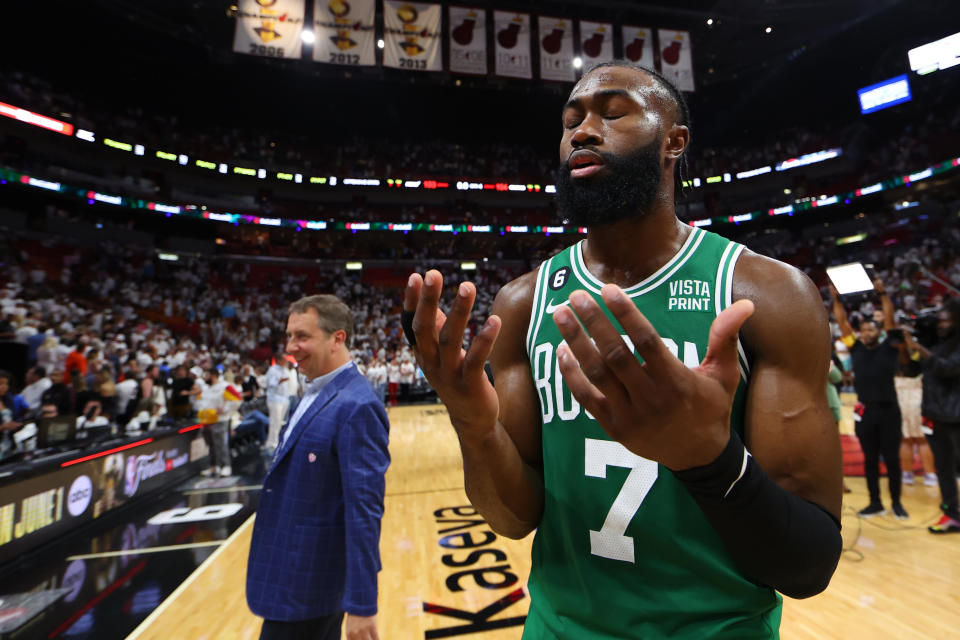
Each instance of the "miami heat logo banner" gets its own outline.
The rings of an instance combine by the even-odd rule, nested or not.
[[[484,9],[451,6],[448,10],[450,32],[449,37],[450,55],[449,66],[451,72],[470,74],[487,75],[486,26],[486,13]]]
[[[495,11],[494,17],[495,39],[495,71],[497,75],[517,78],[532,79],[531,51],[530,42],[530,14],[501,11]]]
[[[314,0],[314,29],[316,37],[313,52],[313,60],[321,63],[363,66],[372,66],[376,64],[375,53],[375,0]]]
[[[586,21],[581,20],[579,24],[580,28],[580,41],[584,70],[589,69],[592,65],[613,60],[613,29],[611,24]]]
[[[574,49],[573,24],[571,20],[542,16],[538,16],[540,55],[540,77],[546,80],[569,81],[575,81],[575,71],[573,67]]]
[[[621,26],[621,32],[623,47],[623,57],[627,60],[654,70],[654,56],[653,33],[650,28],[629,26]]]
[[[692,62],[692,56],[689,32],[658,29],[658,35],[661,63],[661,73],[675,84],[681,91],[694,91],[694,82]]]
[[[384,0],[383,4],[384,18],[384,37],[385,43],[383,63],[386,67],[425,71],[442,71],[442,63],[440,47],[441,19],[441,5]]]
[[[252,55],[283,58],[301,58],[301,33],[303,26],[305,9],[304,0],[239,0],[237,3],[236,26],[233,51]]]

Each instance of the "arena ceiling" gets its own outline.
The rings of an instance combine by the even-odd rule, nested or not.
[[[91,92],[108,103],[131,104],[177,113],[184,120],[217,118],[267,128],[273,118],[299,122],[323,135],[339,135],[348,130],[374,135],[449,136],[451,132],[487,139],[490,128],[499,129],[505,139],[524,136],[537,143],[555,139],[559,110],[569,86],[491,78],[463,79],[457,88],[451,74],[418,74],[378,68],[359,71],[301,61],[266,60],[231,53],[233,26],[228,0],[89,0],[82,4],[10,3],[5,12],[19,28],[7,30],[0,70],[27,69],[70,91]],[[955,0],[795,0],[535,1],[469,3],[556,15],[685,29],[692,33],[697,91],[689,97],[702,142],[718,144],[789,126],[823,126],[857,117],[856,89],[906,71],[906,49],[954,33],[960,23],[960,3]]]

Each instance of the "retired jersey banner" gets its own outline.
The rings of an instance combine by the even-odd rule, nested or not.
[[[531,51],[530,40],[530,14],[501,11],[497,10],[494,14],[495,44],[495,71],[497,75],[517,78],[532,79]]]
[[[372,66],[376,64],[375,53],[375,0],[314,0],[314,22],[316,38],[313,51],[313,60],[322,63],[351,65]]]
[[[283,58],[299,58],[301,54],[301,33],[303,28],[305,8],[303,0],[237,0],[236,26],[233,51],[252,55]]]
[[[384,38],[385,42],[383,64],[388,67],[426,71],[442,71],[442,64],[440,44],[441,16],[441,4],[416,3],[390,0],[383,0],[384,20]]]
[[[569,81],[575,81],[575,70],[573,66],[574,50],[573,21],[567,19],[539,16],[538,20],[540,43],[540,77],[546,80]]]
[[[596,63],[613,61],[613,28],[611,24],[586,21],[579,21],[580,29],[580,37],[581,51],[583,58],[583,66],[585,70]]]
[[[449,68],[452,72],[483,75],[487,74],[486,21],[486,13],[484,9],[449,6],[450,48]]]
[[[654,69],[654,46],[652,29],[644,27],[622,26],[621,31],[623,46],[623,58],[650,69]]]
[[[694,91],[694,83],[691,46],[689,32],[658,29],[661,63],[661,73],[683,91]]]

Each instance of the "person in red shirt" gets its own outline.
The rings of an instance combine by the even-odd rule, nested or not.
[[[88,366],[87,360],[83,354],[84,348],[83,340],[79,339],[74,343],[74,349],[67,356],[65,363],[65,367],[64,380],[71,380],[71,372],[77,369],[82,377],[87,374]]]

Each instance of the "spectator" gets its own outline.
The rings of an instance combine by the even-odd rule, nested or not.
[[[46,376],[46,370],[42,367],[38,365],[32,367],[27,371],[26,378],[26,387],[22,390],[21,395],[32,410],[38,410],[41,405],[41,399],[44,393],[52,384],[51,380]]]
[[[932,434],[928,437],[934,457],[940,489],[943,515],[937,523],[929,527],[930,532],[938,534],[960,532],[960,506],[955,472],[960,448],[960,299],[951,298],[937,314],[937,333],[940,341],[930,349],[908,339],[908,345],[924,365],[922,413],[933,425]]]
[[[835,288],[831,285],[834,317],[840,328],[843,341],[850,349],[858,402],[855,409],[856,433],[864,454],[864,467],[871,503],[858,512],[864,518],[886,513],[881,500],[879,485],[879,458],[882,453],[886,465],[892,509],[898,520],[910,517],[900,502],[902,476],[900,466],[899,449],[901,437],[901,417],[893,378],[898,368],[899,350],[887,340],[880,340],[880,329],[872,318],[861,320],[859,339],[855,334]],[[884,314],[884,330],[894,330],[894,308],[880,278],[874,281],[874,288],[880,296]]]

